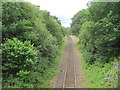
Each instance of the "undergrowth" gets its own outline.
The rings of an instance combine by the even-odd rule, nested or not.
[[[120,66],[120,64],[119,66],[120,61],[118,61],[118,58],[111,58],[114,60],[108,63],[103,64],[96,60],[96,62],[94,64],[90,65],[85,62],[83,55],[79,49],[80,53],[82,65],[82,68],[84,72],[85,77],[83,78],[85,78],[86,88],[117,88],[118,86],[118,76],[120,72],[119,70]],[[78,41],[75,42],[78,43]]]
[[[59,64],[62,57],[62,56],[64,49],[66,41],[66,38],[63,38],[63,41],[59,49],[59,52],[56,58],[53,60],[55,62],[49,63],[50,64],[45,67],[48,67],[44,70],[43,71],[44,74],[42,74],[35,72],[31,72],[31,74],[32,74],[30,78],[31,78],[30,80],[34,82],[35,82],[34,79],[34,78],[40,80],[39,83],[34,84],[34,87],[33,87],[33,83],[29,84],[31,83],[24,83],[22,80],[23,78],[19,77],[18,78],[14,78],[12,75],[8,77],[7,81],[6,82],[8,83],[4,83],[4,89],[7,88],[48,88],[52,88],[53,84],[52,86],[52,83],[51,83],[55,75],[57,74],[58,70],[58,64]],[[46,62],[45,61],[44,59],[44,62],[45,63],[48,63]],[[38,69],[41,67],[37,67]],[[25,79],[23,80],[28,80],[26,79],[24,78]]]
[[[64,49],[66,42],[66,37],[65,39],[64,37],[63,42],[60,48],[58,56],[56,57],[53,64],[51,65],[50,66],[45,72],[47,73],[42,77],[42,81],[43,79],[44,83],[38,86],[41,88],[53,88],[53,85],[54,75],[55,77],[58,72],[58,66],[61,60],[63,55]]]

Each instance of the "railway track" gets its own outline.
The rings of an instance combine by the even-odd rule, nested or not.
[[[79,60],[78,56],[76,54],[76,50],[73,39],[71,39],[73,38],[69,36],[68,39],[67,43],[65,48],[64,57],[59,67],[60,67],[60,71],[58,75],[57,76],[55,87],[56,88],[64,88],[62,89],[67,88],[79,88],[80,86],[79,87],[80,83],[80,79]]]
[[[75,66],[74,68],[75,64],[74,57],[73,49],[73,45],[72,38],[70,37],[68,38],[69,42],[68,40],[69,44],[68,49],[68,55],[66,67],[65,73],[64,80],[63,88],[75,88],[76,84],[76,80],[75,77],[76,79],[75,74]]]

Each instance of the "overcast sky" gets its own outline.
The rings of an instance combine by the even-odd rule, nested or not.
[[[52,16],[53,15],[56,16],[60,19],[63,26],[68,27],[69,27],[71,22],[71,18],[79,11],[88,7],[87,6],[86,4],[90,1],[92,0],[26,0],[24,1],[28,1],[35,5],[39,5],[41,10],[46,10],[50,12]]]

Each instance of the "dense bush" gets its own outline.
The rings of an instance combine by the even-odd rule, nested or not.
[[[119,85],[118,80],[118,61],[119,59],[118,58],[120,55],[120,29],[120,20],[119,15],[120,11],[118,8],[120,4],[120,2],[92,2],[88,3],[88,8],[84,10],[79,11],[72,19],[71,29],[73,34],[79,36],[79,41],[78,45],[80,48],[81,56],[84,63],[83,65],[85,73],[85,77],[88,85],[85,86],[88,88],[115,88]],[[117,64],[117,65],[113,65],[116,64]]]
[[[63,33],[61,33],[63,29],[60,25],[58,21],[57,22],[56,24],[56,18],[52,17],[50,17],[50,13],[48,12],[42,11],[41,13],[43,18],[44,18],[43,22],[45,23],[46,27],[51,34],[55,37],[56,37],[58,41],[58,46],[60,44],[63,36]]]
[[[72,19],[71,30],[74,35],[79,36],[79,32],[81,27],[83,23],[89,20],[89,16],[90,14],[89,10],[82,9],[84,10],[80,11],[76,14],[74,16]]]
[[[2,19],[3,29],[3,38],[7,38],[18,37],[20,38],[22,34],[23,35],[24,32],[29,31],[33,29],[32,26],[32,21],[34,20],[37,13],[36,12],[36,7],[30,4],[31,3],[26,3],[20,2],[22,3],[10,2],[3,2],[2,6],[3,10],[3,14],[1,15],[3,15]]]
[[[81,32],[79,36],[80,40],[79,43],[81,46],[80,47],[84,54],[83,54],[85,59],[87,63],[91,63],[92,64],[95,60],[95,56],[94,55],[96,52],[94,45],[94,39],[95,41],[94,36],[94,29],[93,28],[94,22],[90,21],[89,22],[85,22],[83,25],[82,23]]]
[[[38,51],[34,49],[36,48],[32,47],[34,46],[29,43],[31,42],[25,41],[24,43],[15,38],[12,39],[14,40],[9,39],[2,45],[3,55],[3,76],[8,77],[5,75],[9,74],[7,75],[11,74],[16,75],[16,74],[25,70],[27,71],[27,69],[29,74],[29,70],[31,70],[33,65],[35,65],[38,61],[38,56],[37,58]],[[10,72],[13,71],[15,72]]]
[[[25,41],[24,43],[20,41],[16,38],[13,38],[13,40],[9,39],[8,38],[2,46],[3,54],[3,61],[2,59],[3,67],[2,71],[3,73],[3,83],[5,84],[4,80],[6,80],[11,76],[15,78],[15,77],[17,78],[18,77],[20,78],[20,77],[24,77],[24,78],[24,80],[28,78],[29,75],[30,77],[31,71],[35,70],[34,69],[33,65],[34,67],[38,62],[39,61],[38,56],[37,56],[39,52],[35,48],[33,45],[31,45],[29,41]],[[23,78],[21,78],[21,81],[23,79]]]
[[[95,60],[105,63],[110,61],[110,58],[117,57],[120,55],[120,47],[118,46],[120,41],[120,34],[119,27],[120,25],[118,11],[119,13],[118,8],[119,2],[108,2],[104,3],[100,2],[92,2],[88,4],[89,7],[85,10],[80,11],[73,17],[73,21],[71,25],[71,28],[73,32],[76,36],[75,30],[73,28],[74,26],[76,30],[78,30],[77,33],[80,39],[81,50],[82,48],[85,56],[87,62],[91,64],[95,62],[93,61],[97,61]],[[111,7],[112,5],[112,8],[108,8]],[[77,27],[78,29],[76,29]],[[87,58],[86,56],[87,54]]]
[[[13,88],[20,87],[42,87],[43,84],[47,82],[47,79],[50,79],[53,75],[54,73],[50,75],[46,74],[49,73],[54,72],[55,59],[59,53],[60,48],[63,42],[63,38],[65,34],[65,28],[61,26],[60,20],[56,17],[55,16],[51,16],[49,12],[41,10],[40,11],[38,7],[27,2],[2,2],[2,10],[3,8],[2,20],[3,38],[3,66],[3,87],[15,87]]]
[[[106,17],[102,19],[98,22],[95,24],[94,29],[96,29],[95,34],[95,42],[94,40],[96,50],[97,52],[96,59],[98,58],[99,60],[99,56],[103,56],[102,57],[101,61],[104,62],[109,62],[110,58],[114,57],[118,57],[120,53],[119,50],[120,52],[120,47],[118,45],[120,44],[119,40],[120,42],[119,38],[120,40],[120,32],[118,26],[119,28],[120,24],[117,20],[118,20],[118,15],[114,16],[111,11],[107,16],[108,17]]]

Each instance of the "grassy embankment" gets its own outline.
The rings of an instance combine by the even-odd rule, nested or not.
[[[81,58],[82,68],[84,72],[85,77],[83,78],[85,78],[84,83],[85,81],[86,88],[116,88],[118,84],[118,72],[119,74],[118,69],[120,67],[118,63],[119,63],[118,59],[116,58],[112,58],[114,61],[108,63],[102,64],[97,61],[93,64],[92,65],[88,65],[85,61],[81,50],[79,48],[80,45],[78,45],[78,41],[77,39],[76,43],[78,47],[80,56]]]

